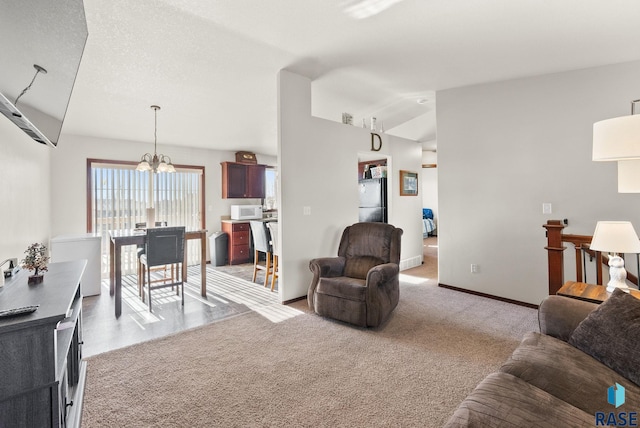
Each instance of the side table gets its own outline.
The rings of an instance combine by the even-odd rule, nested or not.
[[[605,301],[610,295],[605,286],[572,281],[568,281],[557,291],[557,295],[573,298],[599,304]],[[640,291],[631,289],[629,293],[640,300]]]

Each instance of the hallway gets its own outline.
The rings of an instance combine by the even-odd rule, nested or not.
[[[407,270],[401,271],[402,279],[406,281],[406,277],[414,277],[414,281],[422,282],[427,281],[437,286],[438,280],[438,240],[437,236],[431,236],[423,239],[423,250],[424,260],[422,265]]]

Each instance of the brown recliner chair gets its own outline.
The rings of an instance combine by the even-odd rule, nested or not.
[[[338,257],[318,258],[311,260],[309,266],[314,276],[308,291],[308,305],[319,315],[364,327],[377,327],[387,319],[399,301],[399,266],[402,229],[383,223],[357,223],[344,229],[338,251]]]

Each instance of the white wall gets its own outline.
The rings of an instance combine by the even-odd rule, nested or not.
[[[153,151],[153,144],[118,140],[108,140],[70,135],[65,135],[51,156],[52,196],[52,236],[86,232],[86,190],[87,176],[86,166],[88,158],[106,159],[128,161],[138,161],[145,152]],[[228,216],[230,204],[260,203],[260,199],[221,199],[221,161],[235,161],[234,152],[201,149],[162,145],[158,145],[157,151],[170,156],[174,164],[205,166],[205,189],[206,227],[210,234],[221,229],[220,224],[221,216]],[[257,154],[258,163],[276,165],[276,159],[272,156],[265,156]]]
[[[51,199],[49,159],[52,148],[35,142],[4,116],[0,116],[0,144],[1,148],[0,165],[0,198],[2,202],[2,209],[0,215],[0,261],[10,258],[18,258],[19,263],[23,258],[25,249],[34,242],[48,243],[50,228],[50,203]]]
[[[344,227],[358,222],[358,200],[357,171],[358,153],[370,151],[371,145],[370,132],[359,127],[345,125],[311,116],[311,83],[309,79],[287,71],[281,71],[278,76],[279,130],[278,152],[280,172],[280,202],[279,213],[282,239],[280,300],[286,301],[306,295],[312,276],[307,265],[312,258],[336,255],[340,237]],[[382,135],[383,143],[379,155],[390,157],[388,182],[389,194],[389,223],[403,229],[401,258],[406,264],[420,262],[422,258],[421,197],[399,195],[398,170],[421,171],[421,147],[418,143],[389,135]],[[303,207],[310,207],[311,215],[303,215]]]
[[[446,284],[538,305],[548,292],[548,282],[545,231],[541,226],[549,219],[569,219],[565,233],[592,235],[597,220],[630,220],[640,231],[640,194],[617,194],[616,163],[591,162],[593,122],[630,113],[630,100],[639,98],[638,77],[640,73],[640,62],[628,63],[442,91],[437,94],[439,227],[439,282]],[[553,214],[542,215],[542,202],[552,203]],[[469,273],[472,262],[480,265],[480,273]],[[565,257],[573,256],[567,249]]]

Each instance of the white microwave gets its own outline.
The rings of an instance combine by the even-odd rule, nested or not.
[[[262,206],[260,205],[231,205],[231,220],[243,220],[258,219],[262,219],[263,215]]]

